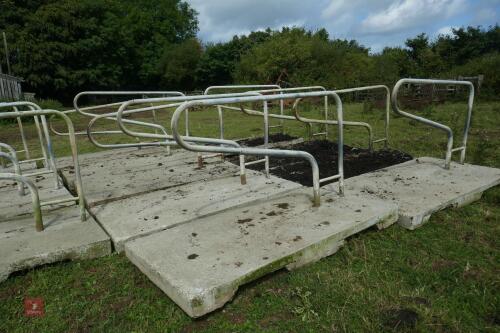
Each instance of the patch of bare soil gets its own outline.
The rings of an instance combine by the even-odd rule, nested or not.
[[[388,149],[376,150],[372,152],[367,149],[351,147],[344,144],[344,177],[348,178],[411,160],[413,157],[406,153],[396,150]],[[282,148],[305,151],[313,155],[317,162],[320,170],[320,178],[328,177],[338,173],[338,146],[335,142],[324,140],[318,140],[316,141],[309,141]],[[310,164],[306,160],[295,158],[276,158],[270,157],[270,170],[271,174],[307,186],[312,186],[312,173]],[[248,168],[260,171],[264,171],[264,163],[247,166]],[[237,165],[238,159],[235,157],[229,159]]]

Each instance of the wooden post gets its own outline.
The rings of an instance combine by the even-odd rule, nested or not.
[[[6,35],[4,31],[3,34],[3,40],[4,44],[5,54],[7,65],[7,72],[9,75],[13,75],[11,73],[11,69],[10,65],[8,49]]]

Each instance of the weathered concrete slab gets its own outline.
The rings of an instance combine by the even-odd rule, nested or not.
[[[147,154],[156,152],[165,151],[165,148],[159,147],[152,147],[143,149],[133,148],[109,149],[91,153],[79,154],[79,162],[81,166],[90,165],[100,162],[104,160],[111,160],[117,158],[122,158],[123,155],[126,154],[138,152],[142,152]],[[74,165],[73,164],[71,156],[66,156],[62,157],[57,157],[57,164],[58,168],[63,168]]]
[[[127,241],[198,219],[202,217],[243,205],[253,202],[263,202],[275,195],[279,195],[301,187],[302,185],[274,177],[267,179],[262,174],[248,170],[248,185],[241,185],[239,177],[235,176],[202,180],[180,186],[152,192],[141,195],[96,206],[91,208],[92,213],[110,235],[118,252],[123,251],[123,244]]]
[[[6,220],[0,218],[0,282],[4,280],[13,272],[30,268],[45,264],[71,259],[89,259],[111,254],[111,243],[109,238],[91,216],[84,222],[80,221],[79,207],[73,206],[47,212],[43,214],[45,230],[41,232],[36,232],[33,217],[29,216]]]
[[[414,229],[427,221],[433,213],[451,206],[462,206],[479,199],[485,190],[500,184],[500,169],[486,167],[467,164],[452,163],[450,171],[443,168],[444,161],[436,158],[424,157],[345,180],[346,192],[362,192],[399,205],[399,224],[408,229]]]
[[[230,163],[224,163],[219,159],[212,159],[206,162],[204,167],[200,169],[197,164],[197,154],[189,151],[176,151],[170,156],[163,150],[155,149],[136,150],[125,151],[107,158],[98,158],[92,163],[81,167],[82,180],[88,206],[93,207],[104,203],[118,200],[159,190],[199,181],[209,178],[226,177],[239,171],[238,167]],[[75,190],[74,181],[74,172],[70,166],[61,171],[71,192]]]
[[[22,173],[23,172],[33,172],[39,170],[37,167],[36,162],[28,162],[26,163],[21,163],[20,165]],[[12,173],[15,171],[14,170],[13,166],[9,163],[8,164],[6,167],[4,167],[0,165],[0,173],[6,172],[8,173]]]
[[[16,182],[8,181],[0,181],[0,221],[6,220],[15,216],[28,215],[32,214],[32,202],[29,189],[25,187],[25,196],[19,196]],[[66,198],[72,196],[65,187],[61,184],[60,188],[56,189],[55,184],[55,179],[53,174],[46,174],[37,176],[27,177],[34,182],[38,189],[40,200],[44,202],[49,201]],[[56,205],[42,207],[42,211],[46,211],[69,206],[74,205],[74,203],[69,202]]]
[[[397,206],[390,202],[351,192],[344,197],[339,197],[332,194],[324,195],[322,207],[313,208],[311,204],[311,194],[309,190],[301,189],[275,199],[249,205],[204,218],[125,243],[126,256],[190,316],[199,317],[222,306],[232,298],[239,286],[283,267],[291,269],[316,261],[337,251],[347,237],[379,223],[387,225],[397,221]]]

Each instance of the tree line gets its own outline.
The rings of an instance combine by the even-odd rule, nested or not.
[[[403,47],[387,47],[375,54],[356,41],[331,38],[325,29],[310,31],[299,27],[251,32],[247,35],[235,36],[227,42],[204,44],[195,37],[198,30],[197,13],[185,2],[178,0],[149,1],[145,0],[0,0],[0,30],[7,32],[13,73],[26,79],[25,90],[35,91],[39,96],[67,100],[81,90],[134,90],[143,89],[192,91],[214,85],[237,83],[279,83],[285,86],[320,85],[330,88],[339,88],[373,84],[393,85],[400,77],[455,78],[460,75],[465,76],[485,75],[482,92],[485,96],[496,97],[500,89],[500,26],[453,28],[451,34],[441,35],[433,39],[424,34],[408,39]],[[2,61],[6,58],[3,49],[0,53]]]

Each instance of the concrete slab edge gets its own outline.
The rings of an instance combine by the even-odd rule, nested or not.
[[[431,215],[437,212],[451,207],[456,208],[462,207],[481,199],[483,193],[487,190],[496,186],[500,185],[500,180],[496,180],[491,183],[457,197],[431,209],[420,214],[411,216],[405,215],[401,213],[398,220],[398,224],[403,227],[409,230],[414,230],[425,224],[430,219]]]
[[[7,267],[2,267],[0,274],[0,282],[5,281],[12,273],[37,267],[42,265],[55,263],[67,260],[79,260],[94,259],[108,255],[112,253],[111,242],[108,238],[107,240],[102,240],[92,243],[78,246],[63,250],[59,250],[54,252],[41,254],[10,265]]]
[[[157,286],[164,292],[190,316],[194,318],[202,316],[217,309],[222,307],[233,298],[239,287],[282,268],[286,268],[290,270],[296,269],[308,264],[316,262],[323,258],[334,254],[344,243],[345,239],[363,230],[367,229],[380,223],[387,225],[394,224],[398,218],[398,210],[396,206],[391,210],[387,211],[386,215],[371,218],[343,232],[337,233],[330,236],[317,243],[308,245],[298,250],[291,254],[270,263],[245,275],[232,283],[219,286],[218,288],[204,291],[194,298],[189,295],[181,296],[182,292],[172,285],[168,283],[161,277],[156,268],[139,257],[125,247],[125,252],[130,261],[140,269]],[[186,299],[190,300],[186,304]]]

